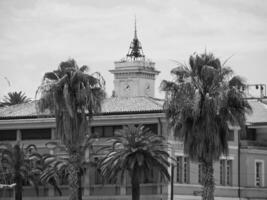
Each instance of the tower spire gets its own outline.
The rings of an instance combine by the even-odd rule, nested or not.
[[[129,58],[131,58],[133,60],[137,60],[139,58],[143,58],[146,56],[143,53],[143,52],[142,48],[141,43],[137,37],[136,19],[136,17],[135,15],[134,28],[134,37],[130,45],[129,51],[128,52],[126,56]]]

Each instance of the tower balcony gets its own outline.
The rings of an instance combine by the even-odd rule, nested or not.
[[[147,68],[149,70],[154,71],[155,69],[155,62],[153,62],[149,60],[144,59],[138,60],[128,60],[124,59],[126,60],[122,60],[114,62],[115,66],[115,68],[121,69],[138,68],[136,67],[141,68],[139,67],[143,68]]]
[[[114,62],[115,66],[115,69],[109,71],[114,74],[123,73],[140,72],[144,72],[148,74],[158,75],[160,72],[156,70],[155,69],[155,62],[153,62],[149,60],[134,60],[130,61],[126,60],[120,60],[122,61],[118,61]]]

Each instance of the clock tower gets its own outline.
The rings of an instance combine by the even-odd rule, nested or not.
[[[125,58],[124,58],[119,61],[114,62],[115,66],[115,69],[109,71],[114,75],[114,96],[119,97],[126,97],[147,96],[154,97],[155,89],[155,78],[160,72],[155,69],[155,63],[150,60],[146,58],[143,52],[141,44],[137,36],[136,21],[135,22],[134,37],[132,41],[128,52]]]

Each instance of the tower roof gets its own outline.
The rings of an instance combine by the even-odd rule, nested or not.
[[[143,50],[141,44],[141,43],[138,38],[137,36],[136,19],[135,17],[135,24],[134,33],[134,37],[130,45],[127,55],[126,55],[127,57],[132,59],[133,60],[137,60],[139,58],[143,58],[146,56],[143,54]]]

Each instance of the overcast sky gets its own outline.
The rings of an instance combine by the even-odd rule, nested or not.
[[[110,95],[113,88],[113,75],[107,71],[114,68],[113,62],[120,59],[126,55],[130,42],[133,38],[134,20],[134,15],[137,15],[137,22],[138,36],[142,44],[145,55],[156,62],[156,68],[162,72],[156,80],[157,96],[162,96],[158,88],[162,79],[171,79],[169,72],[175,65],[174,59],[180,62],[187,62],[189,55],[195,52],[201,53],[206,49],[214,54],[222,60],[224,60],[233,55],[228,64],[238,74],[246,78],[248,83],[267,83],[267,0],[261,0],[163,0],[127,0],[74,0],[70,1],[64,0],[0,0],[0,98],[10,91],[23,91],[32,99],[44,73],[56,69],[59,63],[69,58],[74,58],[81,65],[90,65],[91,72],[98,71],[102,73],[107,83],[107,91]],[[6,83],[4,76],[10,80],[11,86]]]

